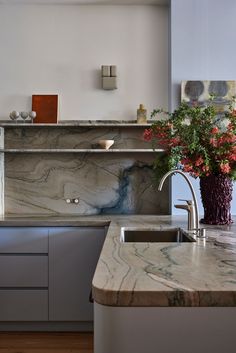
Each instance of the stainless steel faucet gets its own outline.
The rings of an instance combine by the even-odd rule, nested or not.
[[[188,229],[195,232],[198,236],[205,237],[205,229],[200,229],[199,224],[199,212],[197,200],[195,192],[192,184],[188,177],[182,171],[178,170],[172,170],[168,172],[162,177],[162,178],[159,184],[158,190],[161,191],[164,183],[167,178],[172,175],[177,173],[183,176],[190,188],[193,200],[182,200],[187,202],[187,205],[177,205],[174,207],[181,208],[187,210],[188,214]]]
[[[177,199],[180,201],[184,201],[187,203],[185,204],[178,204],[174,205],[175,208],[182,209],[186,210],[188,213],[188,230],[191,230],[196,228],[197,227],[196,220],[195,206],[193,200],[191,200]]]

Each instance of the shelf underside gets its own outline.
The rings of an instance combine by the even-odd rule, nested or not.
[[[102,149],[4,149],[0,150],[1,153],[149,153],[160,152],[164,152],[164,150],[162,149],[154,149],[156,150],[150,149],[108,149],[110,150]]]

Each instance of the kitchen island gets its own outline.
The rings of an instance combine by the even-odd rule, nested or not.
[[[207,226],[206,239],[196,239],[196,242],[180,243],[125,243],[120,241],[120,231],[123,226],[146,228],[186,227],[185,218],[165,216],[131,216],[113,218],[111,222],[93,281],[93,291],[95,302],[95,353],[126,353],[131,352],[140,353],[205,352],[203,353],[235,352],[236,342],[235,332],[236,316],[236,226]]]
[[[158,228],[181,227],[186,229],[187,223],[186,217],[167,216],[131,215],[83,216],[41,216],[37,215],[21,216],[2,216],[0,223],[0,227],[104,227],[106,236],[93,280],[95,348],[95,353],[155,353],[190,352],[215,353],[222,352],[231,353],[235,352],[236,340],[235,330],[236,314],[236,226],[207,226],[206,239],[198,239],[194,242],[178,243],[126,243],[121,241],[121,227]]]

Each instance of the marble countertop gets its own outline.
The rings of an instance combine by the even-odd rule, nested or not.
[[[156,306],[165,307],[169,306],[202,307],[236,306],[236,225],[226,226],[207,226],[207,239],[198,239],[195,243],[121,243],[120,238],[121,227],[137,227],[141,228],[158,227],[181,227],[186,228],[186,217],[172,216],[124,215],[116,216],[78,216],[74,215],[56,216],[45,216],[31,215],[29,216],[9,216],[0,218],[0,226],[109,226],[106,238],[93,280],[93,292],[94,300],[100,304],[112,306]]]
[[[93,280],[93,293],[95,301],[103,305],[120,306],[156,306],[165,307],[174,306],[179,307],[236,306],[236,226],[207,226],[207,239],[199,239],[194,243],[120,243],[120,230],[122,226],[147,227],[163,227],[176,226],[186,228],[185,218],[165,216],[131,216],[126,218],[112,219]]]
[[[70,215],[67,214],[63,215],[43,215],[33,214],[31,215],[14,215],[0,216],[0,227],[6,227],[10,226],[15,227],[51,227],[61,226],[68,227],[72,226],[76,227],[83,226],[107,226],[110,224],[112,216],[102,216],[98,215],[92,216],[83,216],[74,214]]]

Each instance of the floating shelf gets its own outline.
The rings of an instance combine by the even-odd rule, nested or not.
[[[164,152],[164,150],[162,149],[154,149],[156,150],[150,149],[111,149],[107,150],[103,149],[2,149],[1,148],[0,153],[147,153]]]
[[[154,121],[150,121],[146,124],[139,124],[135,121],[94,121],[90,120],[86,121],[83,120],[79,121],[80,120],[73,121],[67,120],[69,121],[60,121],[57,123],[46,124],[44,123],[40,124],[40,123],[36,124],[28,122],[29,123],[19,122],[17,123],[9,121],[0,121],[0,127],[14,128],[21,127],[29,127],[33,128],[42,127],[134,127],[141,128],[150,127]]]

